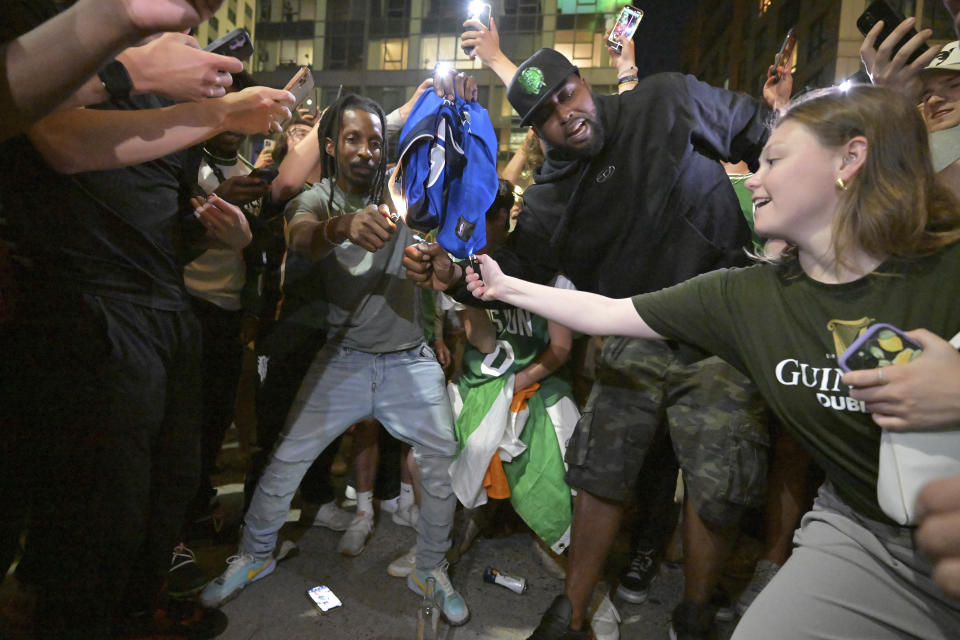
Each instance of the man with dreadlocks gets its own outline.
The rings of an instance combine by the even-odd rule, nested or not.
[[[408,577],[408,587],[422,594],[427,578],[434,577],[443,612],[451,624],[463,624],[469,616],[468,608],[448,579],[444,557],[448,548],[456,501],[447,471],[456,452],[452,413],[445,393],[444,374],[431,349],[424,342],[418,297],[413,283],[405,277],[402,261],[404,248],[413,241],[409,228],[393,224],[383,198],[386,170],[385,117],[380,107],[370,99],[350,94],[335,102],[324,116],[319,135],[325,179],[290,203],[285,212],[288,223],[284,290],[292,299],[313,301],[292,313],[302,313],[304,322],[322,321],[328,329],[328,341],[317,353],[293,403],[284,431],[256,490],[246,517],[238,555],[231,559],[225,572],[205,589],[200,600],[209,605],[220,605],[249,583],[271,573],[275,565],[272,553],[295,491],[313,460],[347,427],[365,417],[375,417],[393,436],[412,445],[422,474],[421,513],[418,524],[416,568]],[[358,518],[367,518],[367,537],[373,526],[372,499],[358,502]]]

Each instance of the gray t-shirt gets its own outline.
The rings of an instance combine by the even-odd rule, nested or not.
[[[403,250],[414,241],[409,229],[403,224],[379,251],[372,253],[348,241],[337,245],[331,254],[319,261],[312,261],[288,250],[284,268],[284,292],[300,305],[309,304],[329,330],[328,340],[341,343],[346,347],[369,353],[385,353],[413,348],[424,341],[420,305],[414,284],[406,278],[402,264]],[[334,185],[333,211],[328,210],[331,180],[325,179],[290,202],[283,211],[287,222],[292,222],[299,215],[313,215],[322,220],[363,209],[366,204],[366,197],[346,194]]]

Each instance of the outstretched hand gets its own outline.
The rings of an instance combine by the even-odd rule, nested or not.
[[[502,289],[505,277],[496,261],[488,255],[482,254],[475,256],[480,265],[480,273],[476,273],[472,267],[467,267],[466,272],[467,289],[476,297],[482,300],[496,300]]]
[[[932,30],[924,29],[908,40],[899,50],[894,49],[907,34],[917,21],[911,16],[896,26],[889,36],[880,43],[876,42],[884,26],[883,21],[879,21],[867,34],[860,48],[860,56],[865,68],[873,83],[880,86],[884,86],[912,97],[918,93],[920,71],[935,58],[939,50],[939,46],[929,46],[914,62],[908,63],[908,58],[915,52],[923,49],[932,35]]]

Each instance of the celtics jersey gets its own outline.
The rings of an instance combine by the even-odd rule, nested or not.
[[[460,382],[468,386],[475,386],[488,380],[492,377],[499,377],[522,370],[537,358],[549,344],[549,334],[546,320],[523,309],[511,308],[487,311],[497,334],[497,347],[492,353],[486,354],[469,347],[464,355],[463,370]]]

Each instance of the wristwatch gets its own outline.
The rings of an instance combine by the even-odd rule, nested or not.
[[[123,64],[117,60],[112,60],[102,67],[98,73],[98,76],[111,99],[128,99],[134,87],[131,77]]]

